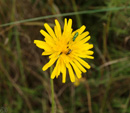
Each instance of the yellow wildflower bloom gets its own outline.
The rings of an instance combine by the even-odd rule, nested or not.
[[[38,48],[44,49],[44,53],[43,51],[42,55],[49,55],[49,57],[50,61],[46,64],[43,66],[42,70],[44,71],[48,69],[50,67],[56,62],[56,64],[52,73],[51,74],[51,79],[53,79],[56,77],[58,77],[62,72],[62,82],[65,83],[66,81],[66,69],[68,69],[69,74],[71,82],[75,82],[75,77],[81,78],[81,76],[82,72],[86,73],[86,69],[84,68],[90,69],[90,65],[81,58],[87,58],[92,59],[95,57],[91,56],[93,53],[94,52],[89,49],[93,48],[93,44],[86,43],[90,38],[89,33],[88,31],[84,32],[82,31],[84,31],[86,27],[84,25],[80,28],[75,31],[73,31],[72,26],[72,19],[69,19],[68,23],[67,24],[67,19],[65,18],[63,33],[62,32],[61,27],[58,20],[55,20],[54,32],[51,27],[46,23],[44,25],[47,31],[47,32],[43,30],[40,30],[40,33],[45,37],[43,41],[38,40],[34,40],[34,42]]]

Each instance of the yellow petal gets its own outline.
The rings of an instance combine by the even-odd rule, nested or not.
[[[78,42],[81,44],[85,43],[92,37],[88,36],[87,37],[80,41]]]
[[[89,51],[87,55],[87,52],[81,51],[76,52],[74,53],[73,51],[73,55],[76,56],[80,57],[81,58],[88,58],[93,59],[95,57],[90,56],[91,54],[89,56]]]
[[[72,26],[72,19],[69,19],[68,23],[67,30],[70,30]]]
[[[57,57],[50,59],[50,61],[48,63],[44,65],[42,69],[43,71],[47,70],[50,66],[52,66],[57,59]]]
[[[89,55],[93,55],[95,53],[92,51],[86,51],[85,54]]]
[[[51,79],[54,79],[56,75],[57,70],[57,66],[56,68],[55,66],[51,74]]]
[[[60,73],[60,69],[61,71],[60,66],[60,61],[59,58],[54,69],[51,75],[51,79],[54,79],[55,77],[56,76],[57,78]]]
[[[48,55],[52,54],[52,52],[48,52],[44,51],[43,53],[42,51],[42,55]]]
[[[64,33],[66,31],[67,23],[67,19],[65,17],[64,24]]]
[[[92,56],[87,55],[86,58],[93,59],[95,58]]]
[[[85,73],[86,71],[86,70],[77,60],[73,60],[74,62],[81,71]]]
[[[54,46],[55,43],[52,37],[47,33],[43,30],[40,30],[40,33],[45,37],[45,41],[51,46]]]
[[[83,44],[78,44],[74,46],[73,45],[73,49],[77,49],[74,51],[78,50],[76,51],[84,51],[86,54],[86,50],[87,52],[88,50],[93,48],[93,44],[85,43]]]
[[[61,69],[62,73],[62,83],[65,83],[66,81],[66,69],[65,65],[66,64],[62,65],[62,71]]]
[[[55,21],[56,24],[55,29],[55,33],[58,38],[62,37],[61,36],[61,27],[57,19]]]
[[[57,67],[56,77],[58,78],[59,74],[60,76],[61,68],[61,62],[60,58],[59,58],[56,65]]]
[[[67,39],[70,37],[72,30],[71,26],[72,28],[72,19],[69,19],[69,20],[67,25],[67,20],[65,18],[65,24],[64,28],[63,37],[66,37],[64,39],[68,38]]]
[[[51,47],[55,46],[55,42],[51,36],[43,30],[40,30],[40,32],[45,38],[44,39],[49,46]]]
[[[87,31],[78,36],[75,40],[75,42],[77,42],[89,35],[89,32]]]
[[[44,25],[46,29],[52,38],[56,41],[57,41],[57,39],[54,33],[54,32],[50,26],[46,23]]]
[[[71,82],[75,82],[75,76],[71,66],[68,62],[66,65],[68,69]]]
[[[80,58],[79,57],[75,57],[76,59],[77,60],[85,67],[88,69],[90,69],[91,66],[86,62]]]
[[[66,67],[64,71],[62,74],[62,83],[65,83],[66,81]]]
[[[83,54],[78,54],[80,55],[76,55],[81,58],[85,58],[94,59],[94,57],[92,56],[87,55]]]
[[[82,25],[84,26],[82,26],[78,29],[78,33],[81,34],[86,28],[86,26]]]
[[[70,62],[72,66],[73,67],[76,74],[78,78],[81,78],[81,72],[77,66],[72,62]]]
[[[50,60],[52,58],[58,57],[59,53],[60,52],[56,52],[49,56]]]
[[[62,78],[62,83],[65,83],[66,81],[66,64],[65,66],[66,62],[68,63],[68,61],[67,61],[65,62],[66,55],[61,55],[61,66]]]
[[[48,45],[43,41],[38,40],[34,40],[34,42],[36,45],[38,47],[42,49],[44,49],[50,51],[52,49],[48,46],[50,45]]]
[[[81,52],[77,53],[74,53],[72,54],[81,58],[86,58],[87,56],[87,55]]]
[[[74,35],[77,31],[79,34],[79,35],[85,30],[86,26],[82,25],[84,26],[82,26],[71,34],[74,36]]]
[[[93,48],[93,44],[85,43],[87,44],[84,44],[80,47],[83,48],[86,50],[92,49]]]

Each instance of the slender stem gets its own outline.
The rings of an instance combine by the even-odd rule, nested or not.
[[[51,113],[55,113],[55,106],[54,93],[54,88],[53,81],[54,80],[50,79],[51,85],[51,96],[52,104]],[[51,65],[50,72],[51,73],[52,73],[52,69],[53,67]]]
[[[81,27],[82,24],[79,14],[76,14],[76,18],[78,26],[76,27]],[[79,11],[78,10],[76,3],[76,1],[74,0],[72,0],[72,5],[75,12]]]
[[[94,113],[92,111],[92,107],[91,96],[89,84],[87,78],[86,80],[86,85],[87,93],[88,103],[88,107],[89,113]]]
[[[80,14],[78,15],[85,14],[89,14],[102,12],[115,11],[126,9],[130,9],[130,6],[124,6],[120,7],[115,7],[100,9],[93,10],[89,10],[74,12],[66,13],[53,15],[49,15],[40,17],[33,18],[21,20],[8,23],[2,24],[0,26],[1,27],[12,25],[14,25],[27,22],[39,20],[51,18],[65,16],[70,16]]]

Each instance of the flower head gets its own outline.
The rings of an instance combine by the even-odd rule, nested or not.
[[[46,23],[44,25],[47,31],[47,32],[43,30],[40,30],[41,34],[45,37],[43,41],[38,40],[34,40],[34,42],[39,48],[44,49],[44,53],[43,51],[42,55],[49,55],[49,57],[50,61],[46,64],[43,66],[42,70],[45,71],[55,63],[56,64],[51,74],[51,78],[53,79],[56,77],[58,77],[62,72],[62,82],[65,83],[66,79],[66,72],[68,68],[68,70],[71,82],[75,82],[75,78],[77,75],[77,78],[81,78],[81,76],[82,72],[86,73],[86,69],[84,68],[90,69],[90,65],[85,61],[81,58],[87,58],[92,59],[95,57],[91,56],[93,53],[94,52],[89,49],[93,48],[93,44],[90,44],[86,42],[90,39],[89,33],[88,31],[84,32],[82,31],[84,31],[86,27],[84,25],[80,28],[75,31],[73,31],[72,26],[72,19],[69,19],[67,23],[67,19],[65,18],[63,33],[62,32],[61,27],[57,19],[55,21],[54,32],[51,27]]]

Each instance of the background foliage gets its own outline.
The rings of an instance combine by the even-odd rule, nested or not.
[[[34,45],[33,40],[36,39],[43,40],[43,36],[39,33],[40,29],[44,29],[43,23],[47,22],[52,28],[54,25],[54,19],[57,18],[63,26],[64,17],[68,18],[73,18],[73,28],[74,30],[78,28],[82,25],[87,25],[86,31],[87,29],[90,33],[91,37],[90,43],[94,43],[94,55],[95,59],[87,61],[91,64],[92,68],[85,74],[83,74],[83,78],[76,83],[81,83],[76,86],[72,83],[71,84],[68,76],[67,83],[63,84],[61,82],[61,77],[54,80],[55,93],[56,109],[56,113],[130,113],[130,9],[126,6],[130,7],[130,0],[54,0],[0,0],[0,112],[5,109],[6,112],[11,113],[49,113],[51,109],[51,102],[50,75],[49,71],[43,72],[41,68],[48,60],[48,58],[41,56],[42,50],[39,49]],[[21,22],[18,20],[23,20],[23,22],[18,24],[13,23],[9,25],[2,27],[3,24],[16,21]],[[76,15],[70,14],[70,12],[76,12],[78,11],[85,11],[84,14],[77,13]],[[114,7],[125,7],[118,10],[110,10]],[[42,16],[43,19],[35,19],[35,21],[32,21],[32,17],[33,18]],[[109,11],[102,11],[102,9],[109,9]],[[63,18],[62,14],[64,13],[67,13]],[[53,15],[53,18],[51,18],[47,15]],[[91,12],[87,13],[87,11],[95,11]],[[28,22],[24,20],[29,19]],[[56,16],[57,14],[61,16]]]

